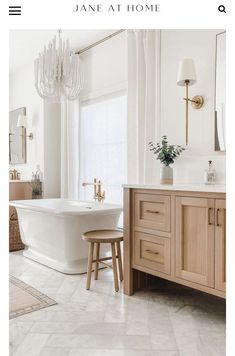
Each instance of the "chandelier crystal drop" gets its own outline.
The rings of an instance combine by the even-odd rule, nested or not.
[[[43,52],[39,53],[38,58],[34,61],[35,82],[35,86],[38,93],[41,98],[54,102],[59,102],[64,99],[73,100],[77,99],[83,87],[84,79],[81,67],[81,62],[78,54],[70,50],[69,41],[62,41],[61,36],[61,30],[58,30],[58,45],[57,42],[56,36],[50,41],[47,47],[45,45]]]

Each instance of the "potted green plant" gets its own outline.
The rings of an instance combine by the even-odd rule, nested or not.
[[[31,183],[30,182],[32,189],[32,199],[41,199],[42,197],[42,192],[43,194],[42,188],[42,184],[41,177],[42,179],[42,174],[39,168],[39,166],[37,166],[37,170],[34,174],[34,172],[32,172],[32,176]]]
[[[42,182],[32,182],[32,199],[41,199],[42,197]]]
[[[178,145],[169,145],[168,143],[167,136],[165,136],[165,135],[161,137],[161,142],[159,143],[154,144],[153,142],[149,142],[150,152],[151,150],[155,156],[156,154],[156,159],[161,161],[162,165],[160,172],[160,183],[163,184],[173,184],[173,168],[169,166],[174,163],[176,158],[186,149]]]

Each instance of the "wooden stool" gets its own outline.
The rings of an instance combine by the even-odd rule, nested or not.
[[[86,289],[90,290],[92,267],[92,263],[95,262],[95,280],[99,279],[98,278],[98,274],[99,262],[109,267],[113,268],[114,279],[114,283],[115,291],[119,290],[118,278],[116,258],[117,260],[118,258],[119,278],[121,282],[123,279],[122,263],[121,254],[120,242],[123,241],[123,232],[118,230],[97,230],[95,231],[91,231],[87,232],[82,235],[82,239],[89,242],[89,250],[87,270],[87,280]],[[111,243],[111,248],[112,256],[108,257],[100,258],[100,243]],[[94,247],[95,242],[96,244],[96,259],[93,259]],[[104,262],[105,261],[112,260],[112,266],[111,266]],[[116,248],[114,247],[116,243]],[[117,248],[117,253],[115,252]]]

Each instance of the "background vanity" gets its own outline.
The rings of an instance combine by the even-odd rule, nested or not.
[[[124,192],[124,293],[131,296],[136,288],[140,287],[142,282],[148,281],[149,275],[156,276],[221,297],[225,298],[226,253],[226,195],[224,186],[204,186],[190,185],[182,186],[178,185],[170,186],[157,186],[125,185]]]

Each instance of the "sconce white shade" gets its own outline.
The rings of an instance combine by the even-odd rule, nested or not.
[[[17,127],[25,127],[26,129],[27,125],[27,119],[25,115],[20,115],[18,116]]]
[[[177,81],[177,85],[181,86],[185,86],[185,81],[188,81],[188,85],[194,85],[192,84],[196,83],[196,76],[195,67],[193,59],[191,59],[187,58],[180,61],[178,71]]]

